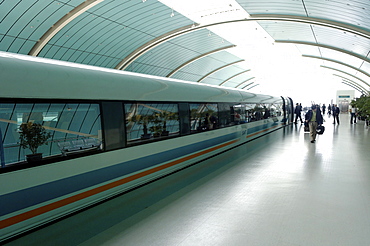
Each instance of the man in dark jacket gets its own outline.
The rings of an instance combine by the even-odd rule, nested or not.
[[[309,125],[311,141],[311,143],[314,143],[316,139],[316,132],[317,126],[319,126],[323,124],[323,118],[320,109],[317,105],[312,105],[311,110],[308,111],[305,116],[305,120]]]
[[[339,125],[339,117],[340,111],[339,107],[335,104],[332,108],[334,119],[333,125],[334,124],[336,123],[336,120]]]
[[[301,117],[302,106],[297,103],[296,104],[296,105],[294,113],[296,114],[295,121],[294,123],[297,124],[298,117],[300,120],[302,125],[303,121]]]

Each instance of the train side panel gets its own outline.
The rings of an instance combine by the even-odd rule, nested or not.
[[[158,178],[281,128],[290,123],[291,112],[284,98],[256,94],[236,89],[203,85],[166,78],[143,75],[49,60],[0,52],[0,63],[1,83],[5,85],[0,92],[0,144],[1,165],[0,174],[1,185],[0,192],[0,240],[4,240],[31,229]],[[48,144],[39,148],[44,155],[42,161],[32,164],[25,161],[25,155],[29,154],[31,150],[21,148],[19,141],[19,125],[31,122],[37,122],[53,135]],[[158,118],[163,112],[177,116],[171,119],[166,119],[166,135],[155,136]],[[216,117],[212,127],[208,125],[211,115]],[[163,120],[161,127],[164,132]]]
[[[250,124],[244,124],[218,130],[197,134],[196,138],[191,135],[160,142],[113,151],[61,162],[57,162],[50,165],[21,170],[14,172],[0,175],[3,184],[9,184],[1,189],[0,201],[2,208],[0,226],[3,232],[2,238],[11,236],[65,215],[140,185],[224,151],[274,130],[283,127],[282,117],[276,120],[270,119]],[[13,180],[19,181],[15,186]]]

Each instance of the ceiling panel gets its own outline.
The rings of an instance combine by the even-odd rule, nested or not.
[[[188,33],[188,34],[180,36],[158,46],[136,60],[135,62],[143,64],[156,64],[151,69],[144,71],[139,71],[146,74],[156,74],[162,76],[167,76],[168,74],[159,73],[159,68],[170,68],[173,70],[185,63],[201,55],[214,50],[232,45],[228,42],[216,35],[208,36],[208,32],[205,28],[200,30]],[[132,66],[130,66],[125,70],[132,71]]]
[[[203,77],[204,73],[207,74],[212,71],[227,64],[240,60],[241,59],[225,51],[221,51],[202,58],[190,64],[182,69],[182,73],[178,72],[173,75],[172,78],[187,80],[195,82],[199,80]],[[236,65],[233,65],[234,69],[237,73],[244,70]],[[230,76],[231,69],[227,70],[221,70],[219,74],[226,73]],[[228,75],[223,75],[226,76]]]
[[[370,29],[370,2],[366,0],[348,1],[350,0],[343,1],[325,0],[327,1],[317,0],[305,0],[304,2],[308,13],[309,17],[324,19],[329,19],[341,23],[347,23],[353,25],[359,26],[363,28]]]
[[[218,81],[218,85],[231,78],[235,75],[247,70],[248,69],[244,69],[244,70],[239,67],[235,66],[231,66],[216,72],[208,77],[201,82],[204,83],[210,83],[214,81]],[[251,72],[246,72],[244,75],[243,73],[243,75],[245,79],[246,81],[245,74],[248,78],[252,75],[248,74]],[[227,82],[224,86],[228,86]],[[242,82],[241,80],[240,84]]]
[[[224,81],[218,77],[210,77],[206,79],[201,82],[201,83],[213,85],[218,85],[222,83]]]
[[[317,42],[320,44],[328,45],[334,47],[353,52],[353,53],[365,56],[368,54],[370,45],[370,39],[365,38],[354,34],[349,32],[345,32],[337,29],[320,26],[315,25],[313,28]]]
[[[11,42],[3,42],[3,39],[0,40],[0,50],[5,51],[26,54],[30,51],[24,48],[26,42],[26,46],[29,47],[31,43],[35,44],[48,29],[68,12],[72,10],[74,6],[62,4],[62,3],[54,1],[52,2],[47,0],[31,1],[12,1],[7,0],[2,2],[1,1],[0,10],[0,32],[4,38],[14,40]],[[77,2],[84,2],[81,0]]]
[[[304,40],[308,42],[314,42],[316,41],[310,25],[305,24],[301,23],[288,22],[272,21],[259,21],[258,23],[260,24],[262,28],[264,28],[271,37],[276,40],[293,40],[295,41],[300,40]]]
[[[238,3],[250,14],[270,14],[277,13],[285,15],[291,14],[294,15],[306,15],[302,1],[292,0],[288,1],[284,0],[252,0],[254,1],[248,0],[237,0]]]
[[[156,1],[149,1],[144,3],[139,1],[111,1],[102,2],[79,16],[67,25],[51,39],[47,46],[41,51],[40,56],[54,59],[63,60],[99,66],[110,67],[114,67],[125,57],[139,47],[151,41],[156,37],[175,29],[193,23],[181,15],[170,16],[171,10],[166,6]]]

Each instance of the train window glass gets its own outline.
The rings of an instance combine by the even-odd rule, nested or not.
[[[270,106],[267,104],[265,104],[261,107],[263,107],[263,113],[262,111],[263,117],[263,119],[267,119],[271,117]]]
[[[275,117],[279,115],[278,114],[277,105],[275,104],[271,104],[270,106],[269,104],[270,113],[271,117]]]
[[[234,119],[234,123],[237,124],[243,124],[248,122],[247,120],[247,116],[246,105],[244,104],[236,104],[233,106],[234,110],[233,109],[234,114],[232,118]]]
[[[225,127],[230,126],[235,124],[234,119],[234,109],[233,104],[225,103],[219,103],[219,126],[221,127]]]
[[[32,153],[30,149],[25,146],[21,146],[21,129],[27,126],[27,130],[44,129],[47,137],[46,143],[37,148],[37,153],[42,153],[43,157],[67,155],[65,154],[101,149],[101,132],[100,109],[98,104],[81,103],[77,104],[51,103],[4,103],[0,105],[1,109],[0,114],[0,144],[1,166],[3,167],[15,163],[22,162],[26,160],[25,156]],[[31,134],[30,131],[26,134]]]
[[[128,144],[134,144],[138,142],[149,141],[156,139],[167,138],[165,137],[179,135],[178,106],[177,104],[165,103],[146,103],[126,103],[125,106],[126,123],[127,139]]]
[[[247,122],[262,120],[264,115],[264,108],[262,104],[247,104],[247,114],[249,118],[249,121]]]
[[[191,103],[189,104],[190,114],[190,128],[192,133],[197,132],[215,129],[218,128],[218,106],[217,104],[207,103]]]
[[[179,118],[180,130],[180,134],[183,135],[188,135],[190,132],[190,122],[189,107],[189,103],[185,103],[183,102],[178,104],[179,108],[179,113],[180,117]]]

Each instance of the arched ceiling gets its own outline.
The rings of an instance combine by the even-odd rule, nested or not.
[[[258,30],[265,39],[276,45],[292,45],[298,49],[304,59],[316,61],[318,67],[331,73],[332,77],[349,88],[357,90],[362,94],[368,94],[370,89],[370,4],[369,0],[239,0],[206,0],[200,1],[186,0],[57,0],[0,0],[0,51],[17,53],[110,68],[216,85],[246,89],[251,89],[264,82],[262,76],[252,70],[255,60],[235,50],[240,44],[224,32],[217,32],[219,26],[232,31],[231,24],[239,25],[240,36],[245,35],[253,39],[251,30]],[[267,74],[270,68],[267,64],[263,69]],[[251,53],[255,48],[250,46],[246,53]]]

